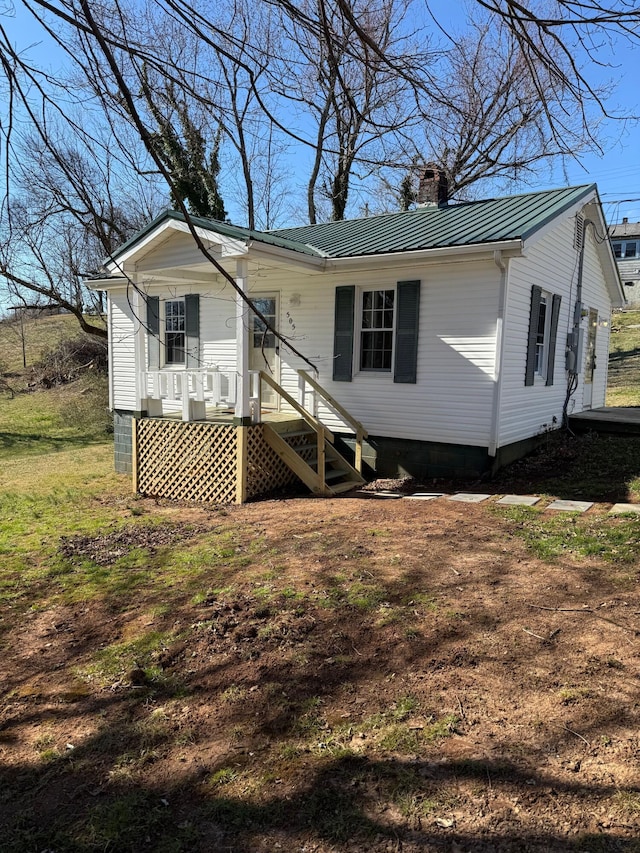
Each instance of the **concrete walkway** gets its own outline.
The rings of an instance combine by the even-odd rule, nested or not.
[[[439,492],[417,492],[410,494],[405,494],[389,491],[376,491],[358,490],[345,495],[349,497],[358,497],[370,499],[391,500],[400,499],[418,501],[446,500],[455,502],[479,504],[485,502],[491,502],[501,506],[524,506],[560,512],[583,513],[595,506],[604,507],[609,504],[597,504],[593,502],[577,500],[552,499],[545,505],[539,505],[543,498],[533,495],[508,495],[460,492],[450,494]],[[628,513],[640,515],[640,504],[617,503],[610,506],[608,514],[623,514]]]

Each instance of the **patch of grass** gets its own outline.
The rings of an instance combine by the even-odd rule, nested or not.
[[[162,669],[155,663],[158,653],[169,645],[176,636],[165,632],[152,631],[127,642],[116,643],[96,651],[93,656],[93,662],[76,670],[79,676],[102,687],[108,686],[118,680],[126,680],[131,672],[140,671],[137,677],[141,681],[160,683],[163,679]]]
[[[640,328],[633,328],[640,325],[640,311],[625,311],[627,312],[614,314],[612,318],[607,395],[607,406],[640,406]]]
[[[42,752],[51,747],[55,742],[55,737],[52,733],[48,732],[42,732],[34,742],[34,747],[38,752]]]
[[[586,687],[564,687],[557,693],[563,705],[577,704],[582,699],[591,697],[593,695],[590,689]]]
[[[551,517],[543,515],[534,508],[523,507],[501,508],[496,507],[493,511],[512,522],[510,533],[523,539],[529,551],[540,559],[552,561],[562,557],[596,557],[610,563],[633,563],[640,555],[640,520],[632,518],[616,518],[598,515],[582,515],[564,513]]]
[[[384,750],[406,754],[415,754],[426,745],[435,743],[452,735],[459,721],[456,715],[450,714],[438,719],[431,718],[425,722],[417,720],[415,725],[411,725],[408,721],[420,707],[414,697],[406,696],[398,699],[388,710],[369,716],[361,722],[355,731],[367,734],[373,737],[377,745]],[[348,729],[353,732],[352,726]]]
[[[128,483],[113,472],[113,446],[105,445],[36,457],[36,464],[28,464],[21,458],[4,460],[0,466],[0,554],[2,558],[2,572],[0,576],[0,601],[27,607],[39,606],[61,591],[64,575],[71,571],[71,567],[62,565],[56,555],[60,535],[93,534],[114,520],[113,503],[128,492]],[[106,491],[110,496],[110,504],[101,500]]]
[[[222,702],[231,704],[243,701],[248,696],[248,691],[246,687],[233,684],[220,695],[220,701]]]
[[[422,744],[422,739],[421,732],[416,729],[412,729],[405,725],[396,725],[386,726],[384,732],[379,738],[377,742],[378,746],[383,750],[405,754],[414,754],[418,752]]]
[[[362,611],[370,611],[375,609],[386,599],[386,591],[372,582],[356,581],[347,588],[345,599],[345,603]]]
[[[238,773],[236,769],[224,767],[216,771],[208,778],[207,783],[209,787],[213,787],[227,785],[235,781],[238,777]]]
[[[317,737],[322,730],[326,728],[326,723],[320,711],[322,701],[320,697],[313,696],[308,698],[303,702],[299,712],[296,717],[292,729],[293,734],[299,737],[306,738]]]
[[[416,698],[411,696],[405,696],[398,699],[392,708],[390,713],[392,718],[397,721],[404,721],[414,712],[418,709],[419,704]]]
[[[112,429],[112,421],[107,409],[107,383],[105,378],[92,378],[91,381],[80,381],[54,389],[18,394],[12,399],[3,399],[0,409],[0,460],[46,453],[54,453],[71,448],[85,446],[105,441]]]
[[[633,790],[619,790],[615,796],[616,803],[621,809],[627,813],[635,815],[640,815],[640,793]]]
[[[23,370],[22,349],[22,335],[24,335],[27,368],[31,367],[42,358],[44,353],[54,349],[63,342],[78,335],[80,327],[76,318],[70,315],[60,315],[48,317],[24,317],[22,323],[12,318],[0,322],[0,361],[11,373]]]

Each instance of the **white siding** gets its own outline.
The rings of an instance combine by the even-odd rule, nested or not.
[[[231,286],[227,284],[225,287],[218,287],[212,290],[202,287],[192,289],[200,293],[200,355],[203,367],[215,366],[221,369],[235,368],[236,358],[236,308]]]
[[[205,284],[200,282],[196,284],[182,284],[149,287],[149,295],[158,296],[161,301],[183,297],[188,294],[198,294],[200,310],[200,367],[216,366],[221,369],[234,368],[236,359],[235,328],[235,304],[231,286],[226,283]],[[142,369],[146,368],[147,355],[145,346],[145,364]]]
[[[277,290],[280,295],[281,330],[291,335],[293,344],[312,360],[319,370],[318,381],[360,421],[372,435],[483,446],[488,444],[491,420],[499,279],[499,271],[491,261],[480,265],[465,263],[404,269],[401,274],[390,272],[372,272],[338,276],[296,275],[279,271],[276,279],[264,271],[260,278],[260,291]],[[420,319],[417,385],[394,383],[391,374],[358,373],[355,362],[352,382],[332,382],[333,335],[335,287],[341,285],[354,285],[362,289],[394,286],[397,280],[421,279]],[[281,355],[281,382],[291,395],[298,395],[298,379],[295,369],[307,367],[283,348]],[[329,426],[340,427],[328,412],[323,411]]]
[[[147,254],[136,263],[136,271],[141,272],[149,270],[166,269],[184,267],[205,262],[205,258],[196,246],[190,234],[173,232],[168,233],[164,241],[152,247]],[[205,245],[211,246],[214,245],[205,240]]]
[[[640,258],[632,259],[618,259],[617,263],[623,287],[625,298],[627,301],[627,307],[632,308],[638,308],[640,305]],[[627,282],[634,283],[628,286]]]
[[[512,259],[509,266],[508,301],[505,329],[505,345],[502,375],[499,446],[503,446],[535,435],[553,427],[553,417],[560,426],[567,387],[567,374],[565,368],[565,351],[566,337],[572,326],[578,271],[578,252],[573,248],[574,220],[570,215],[532,246],[526,248],[526,257]],[[525,386],[524,381],[532,285],[562,296],[558,326],[553,385],[549,386],[538,376],[533,386]],[[609,319],[610,303],[594,245],[593,228],[585,230],[585,253],[583,279],[583,304],[598,309],[601,319]],[[594,386],[593,407],[603,405],[606,380],[608,329],[601,329],[597,340],[598,364]],[[583,366],[581,366],[578,388],[571,401],[569,411],[582,411]],[[586,350],[586,320],[584,322]]]
[[[133,312],[125,291],[111,293],[109,297],[109,316],[111,340],[110,355],[110,366],[113,388],[112,405],[114,409],[132,411],[136,410],[136,376],[134,331],[136,323]]]
[[[249,278],[252,293],[278,293],[280,329],[319,370],[318,381],[358,419],[372,435],[481,446],[488,446],[494,386],[494,360],[496,341],[496,317],[499,293],[499,271],[491,261],[480,264],[465,263],[426,265],[397,272],[372,272],[344,275],[297,272],[286,268],[252,267]],[[335,287],[350,284],[362,289],[393,287],[398,280],[421,280],[420,319],[417,384],[396,384],[390,374],[358,373],[354,358],[353,382],[332,382]],[[218,282],[207,285],[201,283],[154,286],[149,291],[163,300],[197,292],[200,296],[200,337],[202,366],[235,367],[235,301],[231,286]],[[113,358],[116,408],[135,409],[135,374],[134,323],[125,295],[112,297]],[[293,396],[298,397],[298,368],[310,369],[303,361],[281,346],[281,383]],[[322,412],[330,427],[342,427],[329,411]]]

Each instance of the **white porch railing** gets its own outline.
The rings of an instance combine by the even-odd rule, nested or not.
[[[235,370],[212,368],[203,368],[188,370],[142,370],[139,375],[141,406],[153,417],[161,417],[170,411],[165,411],[164,404],[174,413],[181,410],[183,421],[203,420],[207,417],[206,407],[227,409],[235,406],[237,391],[237,374]],[[298,400],[294,398],[267,373],[259,370],[250,370],[249,375],[249,396],[251,419],[254,424],[262,423],[263,385],[267,386],[285,403],[302,417],[319,434],[318,445],[324,447],[324,436],[333,441],[332,432],[318,420],[318,405],[321,400],[347,428],[355,434],[355,467],[360,473],[362,468],[362,442],[368,435],[363,425],[305,371],[298,370]]]
[[[190,370],[149,370],[140,372],[140,395],[143,401],[146,399],[146,408],[150,416],[164,416],[163,402],[168,402],[170,408],[181,410],[183,421],[199,420],[206,418],[206,406],[229,408],[235,405],[237,373],[233,370],[222,370],[214,367]]]

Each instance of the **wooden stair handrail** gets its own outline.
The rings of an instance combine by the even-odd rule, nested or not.
[[[297,370],[298,374],[315,389],[328,404],[348,423],[352,426],[355,432],[360,434],[364,438],[369,436],[363,425],[356,419],[315,380],[304,370]]]
[[[352,427],[355,432],[355,468],[358,474],[362,475],[362,458],[363,440],[368,437],[368,433],[360,422],[356,419],[315,380],[305,370],[299,370],[298,374],[316,390],[329,406]]]
[[[290,395],[269,375],[263,371],[259,371],[260,379],[266,382],[271,387],[290,405],[294,408],[317,434],[323,433],[328,440],[333,443],[334,437],[332,432],[315,418],[297,401]]]

